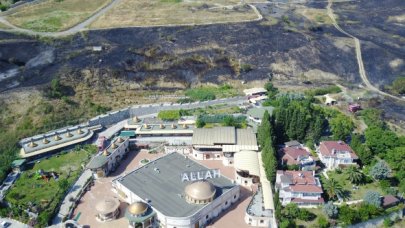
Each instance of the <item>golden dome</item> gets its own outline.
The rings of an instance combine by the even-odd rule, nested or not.
[[[185,124],[183,124],[183,128],[186,129],[189,127]]]
[[[102,214],[106,214],[114,212],[119,208],[120,203],[118,199],[107,197],[109,198],[106,198],[96,204],[96,209],[98,213]]]
[[[83,134],[84,132],[80,129],[82,128],[78,128],[77,133],[79,134]]]
[[[73,136],[70,132],[69,130],[65,135],[67,137],[72,137]]]
[[[122,143],[124,141],[122,137],[118,137],[117,141],[118,143]]]
[[[213,198],[216,192],[216,190],[215,186],[211,183],[207,181],[197,181],[190,184],[185,187],[185,191],[186,195],[192,199],[197,200],[209,200]]]
[[[42,141],[43,144],[48,144],[50,141],[46,138],[45,137]]]
[[[145,124],[142,126],[146,129],[149,129],[151,127],[147,124]]]
[[[164,129],[166,127],[162,124],[160,124],[160,129]]]
[[[105,156],[109,156],[109,152],[105,149],[103,152],[104,157]]]
[[[148,205],[142,202],[136,202],[128,206],[128,209],[127,209],[131,214],[136,215],[140,215],[144,214],[147,210],[148,209]]]
[[[116,149],[118,146],[114,143],[112,143],[111,147],[112,149]]]
[[[58,141],[62,139],[59,135],[55,135],[54,138],[55,141]]]
[[[176,127],[173,123],[171,126],[172,129],[175,129]]]
[[[27,145],[32,148],[38,146],[37,144],[32,141]]]
[[[140,121],[138,117],[136,116],[134,116],[133,119],[134,122],[139,122]]]

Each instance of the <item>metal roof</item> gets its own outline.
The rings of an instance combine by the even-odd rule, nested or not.
[[[186,157],[175,152],[166,155],[151,162],[127,174],[126,176],[115,179],[114,182],[118,185],[122,185],[140,198],[145,200],[148,199],[155,210],[169,217],[187,217],[199,212],[205,205],[188,203],[185,198],[185,187],[192,182],[182,182],[181,178],[181,174],[185,172],[208,170],[209,169]],[[216,190],[216,198],[221,195],[238,186],[234,184],[228,178],[221,176],[221,177],[207,180],[215,186]]]
[[[257,142],[255,134],[251,128],[245,129],[235,129],[235,127],[217,127],[213,128],[198,128],[194,130],[192,141],[193,145],[216,145],[220,144],[227,145],[248,145],[257,146]]]

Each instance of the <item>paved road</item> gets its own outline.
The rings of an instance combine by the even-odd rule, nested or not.
[[[335,28],[339,31],[347,36],[352,38],[354,40],[355,44],[356,57],[358,64],[359,69],[359,73],[364,83],[369,90],[376,92],[384,96],[392,98],[396,100],[403,101],[405,100],[401,98],[387,93],[380,90],[371,84],[367,77],[363,62],[362,57],[361,47],[360,40],[356,37],[343,30],[338,24],[336,21],[334,13],[332,8],[333,0],[328,0],[327,11],[328,16],[330,17],[332,21]]]

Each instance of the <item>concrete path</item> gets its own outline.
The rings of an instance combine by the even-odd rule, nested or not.
[[[333,0],[328,0],[327,11],[328,16],[330,17],[335,28],[342,33],[351,38],[354,40],[355,46],[356,57],[358,64],[359,69],[359,73],[366,87],[370,90],[380,94],[384,96],[392,98],[396,100],[403,101],[405,100],[401,98],[387,93],[380,90],[371,84],[367,77],[362,57],[361,47],[360,40],[356,37],[343,30],[338,24],[335,18],[335,16],[332,8]]]
[[[8,218],[4,218],[0,217],[0,222],[6,221],[7,222],[11,223],[11,225],[7,228],[29,228],[29,226],[25,224],[20,222],[13,219]]]

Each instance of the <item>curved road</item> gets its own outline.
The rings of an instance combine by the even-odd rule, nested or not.
[[[340,27],[336,21],[334,13],[332,8],[333,0],[328,0],[327,11],[328,16],[330,17],[332,21],[335,28],[342,33],[349,37],[353,38],[355,43],[356,58],[358,63],[359,71],[359,73],[364,83],[369,90],[376,92],[384,96],[386,96],[400,101],[404,101],[404,100],[396,96],[387,93],[380,90],[371,84],[367,77],[362,58],[361,46],[360,41],[358,38],[352,35],[345,31]]]

